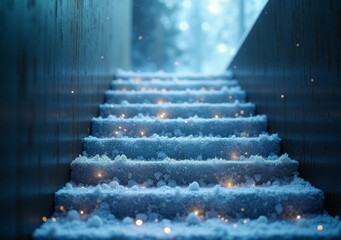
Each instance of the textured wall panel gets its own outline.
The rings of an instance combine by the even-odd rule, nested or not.
[[[35,227],[41,223],[41,217],[52,213],[54,192],[69,180],[69,162],[82,151],[81,139],[88,134],[91,117],[97,115],[99,103],[103,101],[104,90],[108,88],[116,67],[128,67],[130,20],[130,0],[113,0],[0,0],[0,15],[1,85],[1,100],[0,104],[2,165],[1,170],[1,239],[21,239],[28,238]]]
[[[260,113],[269,114],[270,132],[278,132],[283,139],[283,152],[287,152],[294,158],[300,161],[300,172],[302,176],[316,186],[325,191],[327,210],[334,214],[341,214],[341,114],[341,1],[309,0],[270,0],[232,62],[230,66],[234,71],[241,84],[247,91],[250,100],[255,102]]]

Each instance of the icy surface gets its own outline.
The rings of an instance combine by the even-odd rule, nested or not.
[[[182,185],[188,185],[196,180],[202,186],[219,184],[223,186],[230,182],[234,184],[251,184],[258,185],[279,180],[290,180],[297,174],[298,162],[292,160],[286,155],[276,158],[272,158],[266,159],[259,156],[253,156],[229,161],[221,159],[212,159],[204,161],[192,160],[184,160],[180,161],[167,158],[162,161],[141,161],[134,159],[127,159],[125,155],[115,157],[114,161],[105,156],[96,156],[92,158],[80,157],[73,161],[71,165],[73,182],[92,185],[113,180],[118,180],[120,184],[128,186],[139,185],[148,187],[155,186],[162,180],[167,186]]]
[[[163,119],[170,118],[187,118],[196,116],[204,118],[214,118],[217,114],[221,117],[227,117],[250,116],[254,115],[255,111],[255,105],[252,103],[241,103],[237,101],[233,103],[221,103],[219,104],[205,103],[185,104],[187,103],[179,104],[165,104],[161,105],[157,104],[106,104],[100,105],[100,116],[105,117],[112,115],[119,117],[123,115],[125,118],[129,118],[140,115],[149,116],[153,116],[158,117]]]
[[[147,137],[155,134],[160,136],[175,137],[180,137],[192,135],[197,136],[231,137],[233,135],[244,137],[252,137],[256,136],[267,131],[267,118],[263,115],[251,117],[227,118],[221,118],[217,115],[218,118],[205,119],[196,117],[184,119],[180,118],[176,119],[164,119],[148,117],[138,117],[126,119],[111,116],[107,118],[94,118],[92,121],[92,135],[96,137]],[[141,131],[143,131],[143,135],[141,135]]]
[[[167,102],[178,103],[186,102],[191,103],[199,102],[212,103],[234,102],[236,100],[245,101],[245,92],[238,87],[230,88],[225,87],[219,90],[208,91],[204,92],[200,90],[192,91],[194,90],[180,91],[169,91],[165,92],[161,91],[142,91],[128,92],[116,91],[110,90],[105,92],[106,101],[109,103],[121,103],[122,101],[126,101],[130,103],[151,103],[162,104]]]
[[[164,137],[136,138],[104,138],[88,137],[84,139],[84,148],[86,155],[90,156],[101,155],[105,154],[111,157],[115,157],[122,154],[129,158],[146,159],[144,160],[163,159],[167,157],[177,159],[197,159],[198,157],[202,159],[216,158],[231,159],[236,159],[245,154],[252,155],[268,156],[279,154],[280,146],[280,139],[276,134],[272,135],[264,135],[257,137],[243,138],[239,137],[223,138],[201,137],[186,137],[170,138]]]
[[[91,224],[93,218],[97,214],[90,214],[85,216],[80,220],[68,221],[62,216],[58,217],[56,223],[50,220],[42,225],[42,227],[34,232],[35,239],[101,239],[187,239],[225,239],[229,240],[236,239],[248,239],[261,240],[266,239],[270,240],[279,239],[340,239],[341,235],[341,225],[339,219],[326,215],[314,215],[303,217],[299,220],[292,219],[275,221],[262,216],[254,220],[248,219],[233,220],[229,219],[221,219],[217,217],[213,219],[201,220],[192,213],[187,221],[177,221],[161,220],[156,223],[153,220],[144,222],[142,226],[137,226],[130,217],[130,221],[123,221],[117,220],[114,216],[107,212],[98,212],[102,215],[103,225],[96,227]],[[170,233],[164,233],[167,227],[171,229]],[[316,229],[320,226],[324,227],[322,231]]]

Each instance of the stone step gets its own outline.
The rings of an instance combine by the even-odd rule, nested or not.
[[[115,78],[120,79],[141,79],[145,80],[156,79],[185,79],[202,80],[223,79],[231,79],[233,75],[232,72],[228,71],[225,72],[220,74],[215,74],[193,73],[176,73],[154,72],[136,72],[124,71],[120,71],[115,74]]]
[[[238,87],[230,88],[225,87],[220,90],[208,91],[195,90],[177,91],[169,91],[165,92],[159,91],[144,91],[126,92],[111,90],[105,92],[106,103],[119,103],[123,102],[134,103],[152,103],[156,104],[173,103],[181,103],[185,102],[190,103],[216,103],[233,102],[236,100],[243,102],[245,101],[245,92]]]
[[[83,143],[86,156],[104,155],[105,154],[112,158],[122,154],[132,159],[148,160],[163,159],[167,157],[177,159],[208,159],[212,158],[237,159],[241,156],[261,155],[265,157],[273,155],[278,155],[280,152],[280,139],[277,134],[273,135],[262,134],[257,137],[244,138],[242,137],[220,138],[210,137],[182,137],[170,138],[166,137],[122,138],[103,138],[89,137],[85,138]]]
[[[201,216],[208,216],[213,213],[215,215],[227,216],[230,218],[257,218],[261,216],[278,217],[276,218],[289,217],[306,214],[316,214],[322,212],[324,199],[323,192],[313,187],[308,183],[301,179],[295,178],[291,183],[275,183],[268,185],[254,187],[250,186],[234,187],[223,187],[219,186],[211,187],[199,187],[199,184],[195,182],[186,187],[177,187],[173,188],[166,186],[158,188],[148,188],[135,186],[128,188],[120,185],[115,181],[108,184],[104,184],[84,187],[70,184],[58,191],[55,196],[55,200],[57,208],[63,207],[66,211],[73,209],[79,212],[90,213],[96,209],[105,207],[117,218],[131,217],[135,218],[139,214],[156,214],[163,218],[173,219],[180,216],[186,216],[190,213],[193,212]]]
[[[159,117],[163,119],[168,118],[174,119],[175,118],[187,118],[191,117],[196,116],[203,118],[228,117],[251,116],[255,114],[255,105],[252,103],[241,103],[237,101],[233,103],[212,104],[213,103],[177,104],[165,104],[161,105],[155,104],[104,104],[100,105],[100,117],[106,117],[112,115],[118,117],[127,118],[131,118],[138,115]]]
[[[105,156],[100,157],[96,156],[92,158],[83,157],[79,157],[71,163],[72,172],[71,177],[73,182],[88,185],[95,185],[104,182],[108,182],[115,180],[123,185],[131,187],[137,185],[148,187],[166,185],[171,186],[188,185],[194,181],[198,182],[200,186],[215,185],[219,184],[223,186],[242,184],[252,185],[254,186],[275,181],[286,181],[290,180],[297,174],[298,166],[298,162],[290,159],[285,155],[275,158],[264,158],[257,156],[253,156],[238,161],[234,160],[210,159],[206,161],[188,160],[179,161],[172,159],[166,159],[162,161],[144,161],[132,159],[128,159],[123,155],[117,157],[113,160]]]
[[[171,220],[157,218],[149,219],[144,221],[138,218],[126,218],[122,220],[116,218],[108,211],[103,211],[92,214],[79,214],[74,209],[69,212],[64,214],[56,215],[50,219],[34,232],[33,238],[37,240],[49,239],[54,240],[76,240],[80,239],[85,240],[101,239],[102,240],[123,239],[127,240],[162,239],[176,239],[189,240],[198,239],[202,240],[239,239],[269,240],[282,239],[318,240],[322,239],[337,240],[341,239],[341,225],[338,217],[332,217],[325,214],[321,215],[301,216],[298,220],[297,218],[281,220],[275,220],[262,216],[256,219],[241,218],[236,220],[218,216],[208,219],[204,219],[191,214],[184,220]]]
[[[113,117],[111,116],[107,118],[92,118],[92,135],[99,138],[106,137],[136,137],[151,136],[154,134],[161,136],[174,137],[187,136],[191,135],[196,136],[210,136],[229,137],[233,135],[247,137],[252,137],[256,136],[267,131],[267,117],[262,115],[251,117],[227,118],[214,118],[210,119],[200,118],[176,119],[163,119],[147,117],[135,118],[130,118],[126,119]],[[141,131],[143,131],[143,136],[141,135]]]
[[[207,90],[217,90],[221,89],[225,87],[234,87],[238,86],[238,82],[235,80],[222,80],[200,81],[196,81],[192,80],[188,81],[184,80],[156,80],[146,81],[126,80],[113,80],[111,84],[111,89],[124,92],[129,91],[155,91],[159,90],[164,92],[171,91],[176,91],[189,89],[206,91]]]

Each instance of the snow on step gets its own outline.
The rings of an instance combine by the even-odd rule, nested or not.
[[[139,79],[188,79],[201,80],[222,79],[228,79],[232,78],[233,73],[229,71],[219,74],[215,74],[193,73],[177,73],[155,72],[138,72],[122,71],[118,71],[116,75],[115,76],[116,78],[127,79],[132,79],[130,78]]]
[[[116,91],[110,90],[105,92],[106,102],[109,103],[120,103],[124,101],[131,103],[149,103],[162,104],[167,102],[178,103],[186,102],[191,103],[197,102],[214,103],[233,102],[237,100],[242,102],[245,101],[245,91],[241,90],[239,87],[229,88],[224,87],[224,88],[220,90],[208,91],[195,90],[177,91],[169,91],[165,92],[159,91],[150,92],[145,91],[129,92]]]
[[[205,239],[209,240],[216,239],[256,239],[260,240],[289,239],[305,239],[309,240],[326,239],[341,239],[341,224],[338,217],[332,217],[325,214],[302,217],[298,220],[280,220],[274,221],[264,216],[254,219],[244,219],[234,220],[221,218],[207,219],[208,220],[199,219],[198,224],[191,223],[190,218],[186,221],[175,221],[156,219],[143,222],[142,226],[136,226],[137,219],[126,218],[122,221],[117,219],[108,211],[99,211],[93,214],[80,215],[73,210],[63,215],[55,215],[56,221],[54,222],[50,219],[32,234],[34,239],[61,239],[65,240],[78,239],[88,240],[99,239],[105,240],[118,239],[179,239]]]
[[[253,156],[248,159],[228,161],[220,159],[213,159],[205,161],[187,160],[179,161],[172,159],[166,159],[162,161],[141,161],[128,159],[124,156],[118,156],[113,160],[105,156],[100,157],[96,156],[93,158],[79,157],[71,163],[72,175],[72,181],[76,183],[80,183],[88,185],[95,185],[104,182],[109,182],[116,179],[120,184],[128,186],[141,185],[148,187],[153,186],[158,186],[167,184],[168,186],[187,185],[195,181],[200,183],[201,186],[212,184],[217,185],[240,184],[244,183],[252,185],[258,185],[277,180],[290,180],[297,174],[298,162],[290,159],[286,155],[273,159],[266,159],[257,156]]]
[[[260,116],[233,118],[214,118],[210,119],[198,118],[176,119],[164,119],[145,117],[124,119],[111,116],[107,118],[96,118],[92,119],[92,135],[96,137],[122,137],[126,136],[131,137],[142,137],[141,131],[143,131],[143,136],[147,137],[156,134],[160,136],[176,137],[193,135],[194,136],[211,136],[229,137],[233,135],[248,137],[257,136],[267,130],[267,118],[263,115],[258,115]]]
[[[184,90],[188,89],[205,90],[216,90],[221,89],[224,87],[234,87],[238,86],[238,82],[235,80],[223,80],[201,81],[197,81],[175,80],[169,81],[171,80],[163,80],[141,81],[137,82],[134,80],[113,80],[111,84],[111,89],[116,90],[120,90],[124,92],[128,90],[130,91],[134,90],[135,91],[153,91],[160,90],[165,92],[167,91]]]
[[[100,105],[100,116],[105,117],[112,115],[119,117],[129,118],[140,115],[149,116],[155,116],[161,118],[187,118],[191,117],[196,116],[204,118],[225,117],[229,117],[248,116],[254,115],[255,111],[255,105],[252,103],[240,103],[237,101],[233,103],[212,104],[214,103],[201,103],[189,104],[185,103],[181,104],[165,104],[161,105],[155,104],[104,104]]]
[[[282,184],[276,183],[269,185],[255,187],[249,186],[227,188],[218,186],[209,188],[199,187],[197,183],[193,183],[187,187],[179,187],[171,188],[166,186],[158,188],[143,188],[136,186],[128,188],[119,185],[115,181],[108,184],[102,184],[95,187],[89,186],[85,187],[68,184],[56,193],[54,198],[58,209],[61,205],[67,211],[71,209],[88,213],[102,206],[107,206],[115,217],[122,218],[129,216],[134,217],[138,214],[157,214],[165,218],[174,218],[178,216],[186,216],[191,212],[197,212],[198,215],[208,216],[212,213],[215,217],[218,214],[235,218],[256,218],[260,216],[292,217],[297,215],[318,213],[322,212],[324,197],[322,192],[301,179],[296,179],[288,184]]]
[[[243,138],[239,137],[223,138],[201,137],[179,137],[175,138],[161,137],[156,136],[148,138],[104,138],[88,137],[84,139],[84,150],[88,156],[103,155],[105,154],[111,157],[115,157],[118,155],[125,155],[129,158],[135,159],[144,159],[148,160],[159,159],[163,159],[167,157],[177,159],[208,159],[213,158],[236,159],[243,155],[247,156],[256,155],[265,156],[278,155],[280,151],[280,139],[277,134],[271,135],[262,134],[258,137]]]

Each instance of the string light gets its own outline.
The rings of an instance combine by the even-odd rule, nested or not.
[[[122,118],[125,118],[126,115],[123,113],[119,116]]]
[[[80,210],[80,214],[83,215],[84,213],[84,211],[82,210]]]
[[[57,219],[54,217],[53,216],[51,220],[53,221],[51,222],[56,222]]]
[[[234,187],[233,186],[233,183],[229,180],[227,180],[224,182],[224,186],[230,188]]]
[[[227,219],[225,219],[224,222],[227,223],[230,221]]]
[[[246,210],[243,208],[241,208],[241,212],[244,212]]]
[[[166,117],[166,113],[162,112],[164,113],[160,113],[158,116],[158,117],[163,119],[164,118]]]
[[[136,222],[135,222],[137,226],[142,226],[143,225],[143,221],[139,219],[137,219]]]
[[[144,136],[145,132],[144,134],[144,131],[140,131],[140,135],[143,136]]]
[[[168,91],[164,88],[162,88],[161,91],[162,92],[164,93]]]
[[[300,214],[299,216],[298,214],[296,217],[297,220],[300,220],[301,218]]]
[[[195,210],[194,213],[197,217],[199,215],[199,211],[197,210]]]
[[[233,152],[231,154],[231,159],[233,160],[237,160],[239,157],[237,153]]]
[[[71,90],[71,94],[74,94],[74,90]]]
[[[236,112],[234,116],[237,117],[240,115],[237,113]]]
[[[60,206],[59,209],[61,212],[64,212],[65,210],[64,206]]]
[[[171,228],[170,227],[166,227],[165,226],[164,231],[166,234],[170,234],[171,232]]]
[[[98,172],[97,175],[97,177],[101,178],[102,177],[102,173],[100,172]]]
[[[159,222],[159,219],[155,218],[154,222],[157,223]]]
[[[282,98],[280,99],[282,99],[286,98],[285,97],[284,93],[283,95],[282,93],[280,97]]]
[[[47,220],[47,219],[44,215],[42,218],[43,223],[44,222],[48,221]]]
[[[230,96],[228,98],[229,100],[233,100],[231,99],[234,97]]]
[[[238,225],[237,224],[233,224],[233,228],[236,229],[238,228]]]
[[[162,100],[158,100],[157,103],[158,105],[162,105],[164,102]]]
[[[240,110],[240,114],[243,115],[244,114],[244,110]]]
[[[243,222],[245,224],[249,223],[248,222],[247,219],[244,219]]]
[[[219,119],[219,115],[217,114],[213,117],[217,119],[218,117]]]
[[[323,225],[318,225],[317,228],[318,231],[322,231],[323,229]]]

